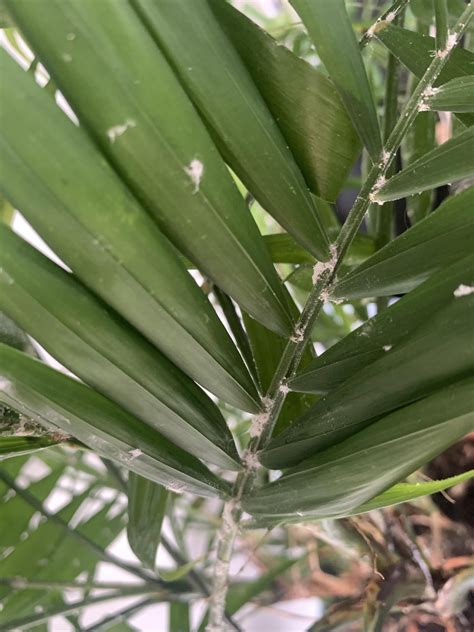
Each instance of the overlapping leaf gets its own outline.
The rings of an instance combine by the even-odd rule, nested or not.
[[[0,344],[0,372],[2,376],[2,397],[11,405],[44,425],[59,429],[74,436],[100,454],[116,461],[144,477],[178,491],[191,491],[203,495],[214,495],[226,489],[226,484],[214,475],[198,460],[173,444],[162,435],[93,390],[16,350]]]
[[[433,59],[434,50],[436,52],[436,43],[434,38],[389,24],[383,23],[376,33],[377,38],[412,72],[420,79]],[[434,86],[438,86],[458,77],[474,75],[474,53],[458,47],[452,51]],[[466,125],[474,125],[474,115],[460,113],[459,118]]]
[[[1,149],[0,187],[59,256],[83,282],[116,309],[175,363],[204,386],[226,401],[248,410],[256,410],[255,390],[239,355],[211,306],[178,259],[175,250],[119,179],[84,132],[74,126],[53,101],[6,53],[0,54],[0,69],[3,79],[11,86],[2,97],[0,145]]]
[[[165,487],[136,474],[130,471],[128,482],[128,520],[127,533],[130,546],[134,552],[147,568],[154,569],[156,555],[160,540],[162,524],[169,495],[169,491]]]
[[[434,93],[426,99],[426,103],[432,110],[458,112],[470,112],[474,111],[474,76],[466,76],[453,79],[435,89]]]
[[[334,201],[341,190],[361,148],[361,143],[342,102],[332,82],[323,74],[282,46],[245,16],[227,3],[216,0],[209,1],[223,28],[241,57],[284,136],[309,186],[315,194],[326,200]],[[317,202],[317,206],[321,211],[321,205]]]
[[[318,451],[336,443],[373,423],[377,417],[425,396],[473,371],[474,367],[474,339],[471,326],[474,294],[461,292],[451,296],[445,305],[420,326],[406,339],[387,351],[384,355],[356,373],[318,402],[302,417],[294,422],[289,429],[271,441],[261,455],[261,460],[268,468],[281,469],[294,465]]]
[[[334,298],[359,298],[373,296],[382,296],[407,292],[418,285],[436,271],[454,262],[471,253],[474,236],[474,224],[472,212],[474,201],[474,188],[471,188],[448,199],[434,212],[388,244],[338,282],[333,293]]]
[[[16,22],[78,116],[125,181],[155,218],[164,232],[182,252],[241,305],[270,328],[285,335],[291,330],[291,323],[280,282],[264,248],[256,226],[226,167],[201,120],[166,60],[129,3],[106,0],[84,0],[64,3],[60,0],[16,1],[6,3]]]
[[[272,516],[284,518],[296,514],[301,517],[311,513],[311,517],[345,514],[367,502],[402,479],[474,428],[474,382],[471,377],[451,385],[428,397],[394,412],[342,442],[303,462],[276,481],[259,488],[243,499],[244,510],[257,516]]]
[[[445,479],[425,482],[407,483],[398,483],[364,503],[342,514],[327,516],[323,518],[339,518],[356,515],[411,501],[446,490],[474,477],[474,470],[470,470],[461,474]],[[283,519],[261,518],[251,522],[252,526],[256,528],[272,528],[282,524],[288,524],[321,520],[322,516],[318,511],[313,517],[310,512],[303,517],[297,515]]]
[[[133,4],[177,73],[185,89],[201,113],[227,162],[264,208],[302,244],[318,258],[325,260],[329,257],[327,237],[306,184],[282,135],[242,61],[223,31],[206,0],[194,0],[191,11],[187,0],[134,0]]]
[[[470,255],[447,267],[438,271],[426,281],[393,305],[366,322],[315,359],[290,382],[291,388],[299,391],[325,393],[336,387],[360,370],[409,338],[416,329],[423,326],[445,304],[450,301],[459,287],[468,287],[474,282],[474,255]]]
[[[381,136],[375,106],[357,41],[347,14],[344,0],[290,0],[306,26],[320,58],[327,69],[346,107],[348,114],[373,160],[377,160],[381,153]]]
[[[384,202],[419,193],[419,192],[445,184],[455,182],[474,175],[474,126],[462,132],[426,154],[392,177],[377,191],[377,200]]]
[[[56,358],[76,375],[188,451],[225,467],[234,467],[237,456],[231,435],[217,407],[202,390],[140,336],[78,283],[72,276],[58,267],[7,228],[0,226],[0,282],[2,289],[0,296],[0,307]]]

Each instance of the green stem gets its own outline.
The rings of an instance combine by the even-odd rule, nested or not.
[[[383,139],[385,143],[388,139],[395,126],[398,116],[398,102],[400,63],[398,59],[391,53],[389,53],[387,69],[384,108],[384,118]],[[378,250],[388,243],[392,238],[393,226],[393,219],[395,204],[391,201],[380,208],[377,204],[373,210],[375,229],[375,248]],[[379,297],[377,300],[377,312],[383,310],[388,304],[388,297]],[[401,9],[394,22],[397,26],[403,22],[404,9]],[[387,176],[390,177],[396,173],[396,166],[393,161],[387,172]]]
[[[436,45],[438,50],[442,50],[445,48],[448,36],[448,17],[447,0],[434,0],[435,17],[436,29]]]
[[[48,610],[12,620],[1,625],[4,632],[29,628],[40,624],[55,616],[65,615],[73,613],[83,608],[110,600],[120,598],[149,593],[156,593],[156,598],[162,600],[172,600],[177,597],[169,591],[157,591],[156,588],[150,589],[142,587],[141,592],[138,589],[132,590],[121,591],[110,594],[92,597],[88,597],[80,601],[69,604],[64,604]]]
[[[213,585],[209,608],[209,622],[206,628],[207,632],[222,632],[225,628],[223,623],[226,597],[229,583],[229,566],[242,512],[240,502],[243,495],[251,489],[255,480],[257,452],[263,448],[270,437],[275,423],[286,396],[286,381],[295,374],[317,316],[348,250],[362,222],[371,202],[377,201],[376,195],[405,135],[418,113],[424,98],[425,91],[431,87],[447,61],[452,50],[457,44],[472,17],[474,10],[471,1],[461,16],[452,32],[446,49],[437,53],[411,96],[385,144],[379,161],[373,165],[363,186],[338,236],[333,251],[334,263],[318,274],[296,327],[294,335],[288,342],[266,397],[262,401],[262,413],[256,417],[251,427],[251,437],[244,459],[246,466],[239,474],[234,485],[232,497],[224,504],[222,524],[217,537],[217,557],[214,570]],[[407,2],[396,3],[400,11]]]
[[[408,4],[409,0],[396,0],[376,21],[362,36],[359,41],[359,46],[361,50],[370,42],[382,22],[392,22],[397,16]]]
[[[108,629],[112,624],[120,622],[126,619],[139,610],[156,602],[156,600],[151,598],[147,598],[137,603],[130,605],[115,613],[104,618],[98,622],[86,628],[82,628],[82,632],[97,632]]]
[[[86,590],[123,590],[144,588],[146,593],[150,587],[150,584],[128,584],[117,582],[110,582],[100,583],[88,581],[84,582],[64,581],[52,581],[54,580],[40,581],[16,576],[14,577],[4,577],[0,578],[0,585],[4,585],[16,590],[63,590],[67,589]],[[154,586],[152,590],[157,590]]]

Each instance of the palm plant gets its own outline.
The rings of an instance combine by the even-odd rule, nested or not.
[[[473,208],[474,140],[474,54],[460,45],[469,41],[472,2],[413,3],[410,25],[436,25],[436,38],[403,26],[407,0],[394,2],[357,41],[344,0],[290,0],[315,47],[319,68],[298,57],[224,0],[5,0],[0,4],[5,36],[17,47],[20,34],[34,56],[26,73],[20,64],[26,47],[1,53],[1,189],[5,199],[0,227],[0,395],[2,422],[0,479],[5,489],[4,560],[2,629],[27,629],[61,612],[79,626],[71,611],[117,596],[139,595],[142,599],[90,629],[111,629],[119,620],[158,600],[171,603],[171,630],[188,630],[188,604],[203,594],[209,601],[200,630],[240,629],[232,615],[296,561],[283,558],[258,581],[243,586],[229,582],[229,567],[239,532],[305,523],[347,529],[347,518],[437,492],[471,477],[471,471],[441,481],[407,482],[406,478],[474,428],[472,307],[474,302]],[[189,562],[184,554],[183,527],[175,526],[177,547],[159,534],[164,516],[179,524],[185,506],[187,521],[205,515],[214,559]],[[60,478],[74,474],[86,487],[56,513],[43,505]],[[125,563],[105,550],[124,525],[123,491],[128,495],[128,540],[142,566]],[[9,228],[16,208],[60,259],[56,264]],[[134,586],[98,585],[91,579],[99,559],[116,565],[140,580]],[[350,182],[350,173],[360,156],[362,174],[356,199],[342,224],[333,204]],[[33,452],[48,467],[48,475],[25,488],[16,479]],[[105,487],[115,490],[113,499],[101,497],[102,509],[77,527],[80,504]],[[436,112],[452,112],[452,137],[438,146],[434,136]],[[411,229],[395,235],[396,201],[406,199]],[[154,569],[159,541],[175,560],[175,572]],[[377,607],[366,615],[367,629],[381,629],[389,610]],[[70,586],[83,589],[83,600],[68,606],[60,592]],[[434,213],[434,189],[458,181]],[[31,556],[39,546],[41,561],[52,555],[52,563],[30,572]],[[46,521],[19,542],[35,512]],[[362,52],[378,50],[379,60],[365,66]],[[100,456],[106,469],[87,459],[91,452]],[[44,350],[64,368],[48,366]],[[112,591],[98,596],[90,591],[101,587]],[[319,342],[324,352],[317,355],[311,342]],[[258,230],[267,220],[273,234]],[[82,553],[71,556],[71,541]]]

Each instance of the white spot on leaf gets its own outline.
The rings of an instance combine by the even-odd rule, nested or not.
[[[194,186],[193,194],[199,191],[201,181],[203,177],[204,171],[204,165],[201,161],[197,159],[193,159],[188,166],[184,168],[185,172],[189,177]]]
[[[456,298],[467,296],[473,293],[474,293],[474,286],[470,286],[462,284],[458,286],[458,287],[453,293]]]
[[[119,124],[108,129],[106,133],[111,143],[114,143],[116,139],[123,135],[128,129],[136,127],[136,122],[132,119],[127,119],[123,124]]]

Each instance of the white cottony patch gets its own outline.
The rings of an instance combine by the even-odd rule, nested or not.
[[[127,459],[129,460],[133,460],[143,455],[143,451],[141,449],[137,448],[136,449],[132,449],[128,451],[128,455]]]
[[[445,58],[449,53],[456,45],[457,43],[457,37],[456,33],[449,33],[446,41],[446,45],[444,49],[442,50],[438,50],[435,55],[439,58]]]
[[[268,412],[265,412],[255,416],[252,421],[249,431],[250,437],[254,438],[256,437],[260,437],[268,421],[270,416]]]
[[[458,287],[453,293],[456,298],[457,298],[470,295],[470,294],[474,293],[474,286],[470,286],[462,284],[458,286]]]
[[[391,153],[389,151],[385,150],[383,150],[382,154],[381,165],[382,167],[386,167],[387,166],[389,162],[391,157]]]
[[[423,98],[428,98],[435,95],[438,91],[439,93],[439,88],[436,88],[432,86],[428,86],[424,91],[423,94]]]
[[[428,111],[430,110],[430,106],[424,102],[422,101],[421,101],[418,106],[418,111],[421,112]]]
[[[166,489],[172,492],[177,494],[181,494],[185,491],[186,487],[186,486],[183,482],[179,481],[172,481],[166,485]]]
[[[369,200],[371,203],[375,203],[383,206],[384,202],[378,199],[377,195],[379,191],[384,185],[386,183],[386,179],[385,175],[381,174],[377,179],[371,192],[369,195]]]
[[[116,139],[123,135],[128,129],[136,127],[136,122],[132,119],[127,119],[123,124],[119,124],[112,127],[108,129],[106,133],[111,143],[114,143]]]
[[[243,455],[242,460],[246,468],[250,470],[257,470],[260,464],[257,454],[248,450],[246,450]]]
[[[322,290],[319,296],[321,300],[325,303],[329,301],[330,299],[330,292],[329,288],[326,288]]]
[[[391,350],[392,349],[392,345],[384,345],[383,348],[384,351],[387,352]]]
[[[304,339],[304,330],[297,326],[294,333],[290,338],[291,341],[297,343],[302,342]]]
[[[285,395],[289,393],[290,389],[286,384],[281,384],[279,388],[279,391]]]
[[[4,391],[5,392],[10,389],[11,385],[11,382],[5,378],[0,377],[0,391]]]
[[[396,11],[391,11],[386,15],[385,20],[386,22],[391,23],[395,19],[397,14]]]
[[[201,161],[197,159],[193,159],[188,166],[184,168],[185,173],[189,176],[194,186],[193,193],[198,193],[200,185],[204,172],[204,165]]]
[[[312,280],[313,284],[317,283],[323,273],[327,271],[333,271],[336,265],[337,261],[337,251],[335,245],[331,243],[330,248],[330,260],[323,262],[318,262],[314,265],[313,270]]]

